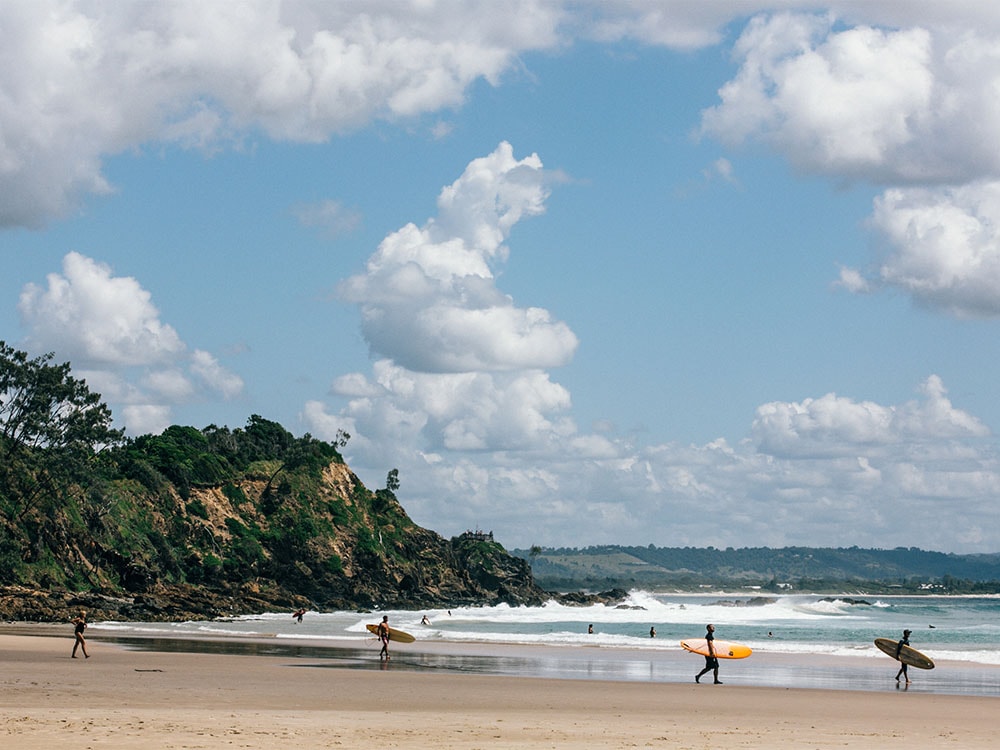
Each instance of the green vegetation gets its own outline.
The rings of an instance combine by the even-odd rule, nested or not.
[[[252,414],[244,428],[172,426],[160,433],[128,439],[112,428],[110,411],[84,382],[71,377],[69,364],[52,365],[50,356],[32,359],[0,342],[0,618],[62,620],[71,602],[107,619],[184,619],[303,606],[337,609],[382,606],[426,606],[477,603],[541,603],[543,593],[532,581],[529,567],[492,542],[449,541],[412,523],[395,496],[401,485],[397,468],[388,471],[385,488],[371,492],[347,468],[340,453],[350,436],[341,430],[333,444],[306,435],[297,438],[277,423]]]
[[[1000,593],[1000,555],[960,555],[926,551],[915,548],[880,549],[791,547],[787,548],[669,548],[608,545],[579,549],[531,547],[527,550],[512,550],[512,554],[531,560],[533,572],[541,586],[561,590],[615,586],[660,589],[700,590],[706,588],[742,587],[774,592],[803,591],[827,593],[861,590],[869,592],[976,593]]]
[[[159,435],[145,435],[129,440],[111,426],[111,412],[83,382],[72,377],[69,364],[52,365],[50,355],[33,359],[0,341],[0,584],[110,591],[141,590],[155,583],[223,584],[230,587],[269,576],[282,584],[303,578],[302,569],[321,573],[310,581],[310,589],[330,583],[323,577],[343,574],[343,560],[334,550],[335,530],[351,517],[343,498],[331,496],[321,477],[326,466],[344,463],[339,451],[350,436],[340,433],[337,446],[306,435],[298,439],[277,423],[252,414],[245,428],[172,426]],[[373,518],[372,506],[386,502],[357,483],[352,493],[353,517],[359,520]],[[401,510],[388,513],[395,527],[405,528],[409,521]]]

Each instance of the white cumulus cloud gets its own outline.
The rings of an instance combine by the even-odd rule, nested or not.
[[[20,297],[19,309],[24,322],[30,329],[30,340],[36,348],[54,350],[85,367],[93,365],[141,365],[169,362],[184,351],[184,345],[173,328],[161,322],[158,311],[151,302],[151,295],[132,277],[113,277],[111,268],[74,251],[64,256],[62,274],[52,273],[47,276],[47,288],[31,283],[25,286]]]
[[[931,376],[921,388],[924,399],[889,408],[872,402],[860,402],[831,394],[797,403],[774,402],[758,407],[753,426],[753,434],[760,450],[774,456],[838,454],[845,450],[857,451],[860,445],[875,449],[889,445],[912,444],[968,437],[986,437],[990,432],[978,419],[953,407],[939,376]]]
[[[763,140],[802,168],[839,174],[889,176],[913,178],[929,170],[951,168],[943,163],[933,168],[920,148],[933,131],[932,105],[936,105],[930,33],[923,29],[885,30],[862,26],[836,32],[831,17],[796,14],[782,14],[753,18],[733,50],[741,65],[737,76],[719,91],[721,103],[703,113],[703,131],[732,144],[752,138]]]
[[[549,3],[524,1],[505,5],[504,10],[464,3],[333,3],[307,0],[206,3],[189,0],[100,4],[59,0],[3,3],[0,7],[0,226],[37,226],[73,210],[84,196],[111,190],[102,172],[102,159],[148,143],[168,142],[187,147],[216,148],[258,129],[274,139],[317,143],[377,119],[397,120],[460,105],[470,84],[480,78],[496,84],[521,51],[555,46],[562,8]]]
[[[547,194],[546,175],[536,154],[517,161],[509,144],[503,142],[491,155],[472,161],[459,179],[442,190],[438,200],[439,215],[418,228],[412,223],[386,237],[366,265],[365,272],[340,284],[341,298],[359,305],[363,316],[362,330],[373,351],[412,371],[451,373],[556,367],[570,361],[578,342],[570,328],[539,307],[520,308],[496,287],[493,268],[508,257],[504,243],[516,221],[542,212]]]
[[[1000,283],[996,203],[1000,166],[1000,15],[991,4],[950,3],[946,14],[930,3],[896,4],[874,2],[862,6],[831,2],[834,11],[826,15],[790,11],[753,17],[733,48],[739,72],[719,90],[720,103],[703,112],[701,131],[734,146],[750,142],[763,143],[801,169],[843,180],[862,180],[889,186],[876,201],[870,224],[888,249],[876,272],[842,269],[838,285],[856,293],[889,287],[901,290],[921,305],[963,317],[995,317],[1000,311]]]
[[[375,368],[387,390],[383,398],[356,398],[339,415],[313,402],[309,422],[315,435],[332,440],[338,428],[353,435],[346,449],[352,468],[378,482],[389,468],[398,468],[406,505],[416,520],[430,519],[444,535],[487,525],[509,546],[622,543],[688,546],[757,544],[774,546],[805,545],[919,546],[931,549],[990,551],[993,539],[981,531],[1000,522],[995,496],[1000,490],[1000,467],[992,435],[976,417],[951,404],[940,378],[930,375],[911,402],[884,404],[833,395],[761,405],[746,438],[733,446],[721,438],[700,446],[669,443],[641,446],[614,435],[596,437],[577,431],[565,410],[541,417],[526,412],[512,418],[519,426],[516,431],[491,420],[500,401],[496,392],[478,383],[488,397],[473,394],[474,382],[459,390],[466,406],[421,379],[411,379],[387,362]],[[496,433],[524,438],[484,449],[471,435],[496,440]]]
[[[172,327],[162,321],[150,293],[133,277],[114,276],[112,268],[73,251],[64,257],[62,273],[49,273],[46,286],[26,283],[20,296],[19,308],[24,326],[28,329],[27,344],[33,351],[54,352],[60,361],[68,360],[94,391],[100,393],[129,432],[136,434],[169,426],[170,408],[213,393],[229,399],[238,396],[245,387],[241,378],[221,365],[212,353],[197,349],[191,352]]]
[[[1000,313],[1000,181],[990,181],[939,189],[890,189],[876,200],[871,225],[883,240],[887,253],[871,283],[898,288],[911,295],[918,303],[962,317],[997,317]]]
[[[601,433],[581,431],[573,418],[570,391],[554,381],[512,315],[481,314],[494,309],[529,316],[498,290],[493,270],[499,261],[516,262],[517,253],[505,247],[513,221],[541,210],[545,194],[540,161],[534,156],[518,162],[505,144],[487,159],[473,161],[462,177],[442,192],[438,216],[419,227],[410,224],[386,237],[360,274],[343,283],[342,294],[363,309],[362,329],[380,356],[369,374],[356,372],[336,377],[330,394],[341,406],[311,400],[301,412],[311,433],[332,441],[340,430],[352,434],[344,454],[366,482],[380,482],[390,468],[400,469],[401,495],[413,517],[447,535],[487,525],[508,545],[630,543],[695,546],[755,543],[773,546],[829,544],[908,545],[971,551],[992,543],[978,527],[1000,522],[995,496],[1000,490],[1000,468],[992,435],[980,419],[952,404],[941,377],[929,375],[911,401],[889,405],[835,394],[760,405],[745,438],[734,445],[721,438],[700,446],[675,443],[642,445],[601,422]],[[842,277],[859,288],[864,280],[845,271]],[[519,179],[514,187],[503,183],[515,169]]]

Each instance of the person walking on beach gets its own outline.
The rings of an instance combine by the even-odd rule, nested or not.
[[[80,611],[79,615],[72,620],[74,627],[75,642],[72,651],[71,658],[77,658],[76,653],[79,647],[82,651],[86,659],[89,658],[86,648],[86,642],[84,636],[84,632],[87,626],[86,617],[86,611]]]
[[[296,621],[297,623],[301,623],[303,621],[303,617],[307,610],[304,608],[300,608],[293,613],[292,616]]]
[[[707,648],[710,655],[706,656],[706,665],[704,669],[695,676],[696,683],[700,683],[700,678],[709,671],[714,671],[714,684],[723,684],[719,679],[719,664],[714,645],[714,625],[708,624],[706,627],[706,636]]]
[[[388,647],[390,636],[390,629],[388,623],[388,617],[386,614],[377,627],[377,636],[382,643],[382,647],[380,653],[380,661],[384,658],[387,662],[389,660]]]
[[[901,666],[895,677],[896,682],[899,683],[901,675],[905,680],[906,685],[911,683],[911,682],[908,676],[908,665],[900,659],[901,653],[904,646],[909,646],[909,637],[911,633],[910,629],[905,629],[901,640],[897,643],[896,654],[895,658],[900,661]]]

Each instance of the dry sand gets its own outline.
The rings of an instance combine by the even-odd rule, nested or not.
[[[308,748],[636,748],[996,748],[996,698],[888,691],[883,693],[806,689],[499,677],[400,670],[373,660],[371,669],[330,668],[317,661],[284,657],[130,651],[114,644],[90,640],[91,659],[70,659],[72,632],[61,638],[14,634],[0,634],[0,747],[22,750],[61,748],[273,748],[285,743]]]

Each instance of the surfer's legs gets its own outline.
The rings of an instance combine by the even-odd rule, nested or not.
[[[905,678],[905,681],[908,685],[911,681],[909,680],[907,666],[906,664],[902,664],[895,678],[896,682],[899,682],[901,676]]]
[[[695,675],[695,679],[696,683],[700,683],[700,677],[713,670],[715,684],[722,684],[718,677],[719,668],[717,659],[712,659],[706,656],[706,665],[704,669]]]

